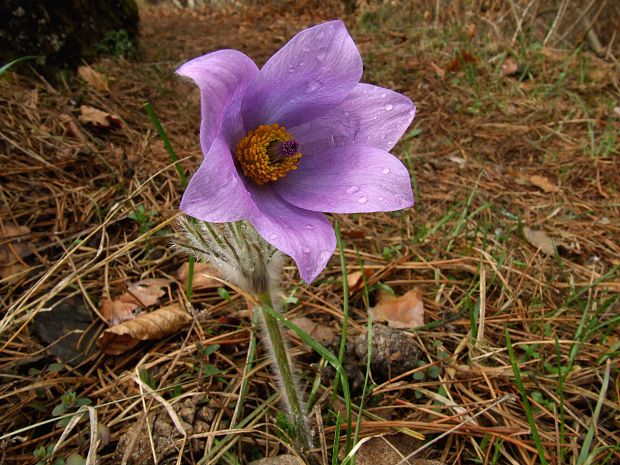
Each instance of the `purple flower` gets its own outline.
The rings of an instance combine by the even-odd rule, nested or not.
[[[183,195],[180,208],[190,216],[209,222],[226,222],[248,220],[268,242],[294,259],[304,280],[309,283],[320,273],[333,253],[336,243],[334,231],[324,212],[345,213],[391,211],[413,206],[413,197],[409,174],[401,162],[389,152],[412,121],[416,110],[410,99],[393,91],[359,82],[363,66],[359,52],[342,21],[332,21],[305,30],[297,34],[259,70],[249,57],[236,50],[220,50],[189,61],[176,70],[178,74],[191,78],[201,89],[201,120],[200,137],[204,160]]]

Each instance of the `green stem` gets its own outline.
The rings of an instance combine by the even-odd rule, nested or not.
[[[311,436],[297,386],[295,380],[290,360],[279,322],[269,311],[265,311],[261,309],[266,329],[268,342],[271,348],[275,370],[281,384],[283,397],[288,410],[288,418],[294,429],[295,438],[293,438],[294,445],[302,457],[307,456],[311,449]],[[273,305],[271,297],[267,291],[258,295],[261,306],[273,311]]]
[[[343,316],[341,336],[338,357],[339,364],[343,366],[344,357],[346,350],[347,335],[349,314],[349,305],[348,301],[349,295],[347,274],[346,259],[344,253],[344,249],[341,235],[339,222],[336,219],[335,224],[335,231],[341,266],[343,293]],[[334,396],[337,396],[339,386],[340,378],[338,375],[334,381],[334,386],[333,390]]]

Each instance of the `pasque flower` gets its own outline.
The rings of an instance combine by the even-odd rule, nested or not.
[[[243,53],[233,50],[216,51],[187,62],[176,71],[179,75],[189,77],[199,86],[201,93],[201,115],[200,138],[204,159],[183,195],[181,209],[190,216],[212,223],[248,220],[268,243],[295,259],[304,280],[310,283],[320,273],[333,253],[336,243],[334,229],[323,212],[348,213],[398,210],[414,205],[409,174],[403,164],[389,152],[414,118],[415,108],[410,99],[398,93],[372,85],[359,83],[363,67],[358,49],[341,21],[332,21],[304,30],[296,35],[259,70],[255,63]]]

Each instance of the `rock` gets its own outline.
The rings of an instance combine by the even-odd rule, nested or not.
[[[58,71],[66,68],[74,69],[84,60],[89,61],[102,54],[124,54],[136,50],[139,19],[137,5],[134,0],[50,0],[43,2],[39,0],[0,0],[0,62],[5,63],[21,57],[34,55],[43,57],[36,62],[38,70],[48,77],[54,77]],[[35,61],[27,61],[32,66]]]

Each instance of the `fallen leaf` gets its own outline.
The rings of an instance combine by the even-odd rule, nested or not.
[[[445,76],[445,71],[440,67],[433,62],[430,62],[431,66],[435,72],[437,76],[441,79],[443,79]]]
[[[384,320],[391,328],[408,329],[424,325],[424,309],[421,290],[417,287],[400,296],[393,296],[386,293],[380,294],[379,301],[375,307],[368,310],[375,321],[383,322]]]
[[[364,285],[364,281],[362,271],[355,271],[347,275],[347,282],[348,286],[349,294],[353,294],[362,289]],[[365,269],[364,273],[367,280],[373,273],[371,269]]]
[[[77,71],[80,78],[86,82],[89,86],[98,91],[103,92],[109,92],[108,79],[105,75],[96,71],[89,66],[79,66]]]
[[[222,284],[213,277],[218,275],[215,269],[212,265],[204,263],[195,263],[192,284],[192,290],[215,288],[222,286]],[[185,287],[187,286],[187,282],[189,267],[188,263],[184,263],[177,272],[177,277],[180,283]]]
[[[129,285],[128,290],[116,299],[112,300],[106,298],[102,299],[100,313],[109,323],[114,325],[135,318],[137,309],[144,308],[157,304],[160,298],[165,295],[170,284],[169,280],[163,279],[145,279]]]
[[[314,338],[318,342],[322,344],[330,343],[334,338],[337,332],[332,328],[323,324],[313,321],[306,317],[298,317],[291,319],[291,322],[300,327],[305,332]]]
[[[477,28],[476,24],[470,23],[465,26],[465,31],[466,35],[470,38],[472,38],[475,36],[477,32]]]
[[[97,343],[101,350],[107,354],[114,355],[119,355],[136,346],[140,341],[151,340],[159,340],[179,330],[191,321],[192,317],[178,304],[172,304],[149,313],[143,313],[130,320],[116,325],[104,330],[98,338]]]
[[[478,58],[475,56],[465,51],[461,51],[449,64],[445,71],[454,73],[460,71],[464,64],[474,64],[478,62]]]
[[[134,310],[139,308],[139,304],[125,302],[118,300],[111,300],[103,297],[99,311],[104,319],[109,323],[113,325],[135,318]]]
[[[86,139],[76,123],[73,117],[67,114],[61,114],[59,117],[60,121],[65,124],[66,129],[68,134],[76,138],[81,142],[85,144],[86,143]]]
[[[559,187],[552,183],[547,177],[543,176],[535,175],[529,176],[529,181],[534,185],[539,188],[548,193],[558,192],[560,190]]]
[[[92,125],[98,127],[106,128],[115,127],[120,127],[122,123],[118,117],[90,106],[82,105],[80,108],[79,120],[83,123]]]
[[[29,227],[17,225],[11,222],[7,222],[2,224],[0,228],[0,279],[13,283],[19,280],[19,275],[30,268],[22,259],[33,254],[34,248],[30,243],[22,241],[22,238],[30,233]]]
[[[523,233],[525,238],[530,244],[539,249],[546,255],[552,256],[555,255],[555,250],[553,242],[551,238],[543,231],[533,230],[526,226],[523,229]]]
[[[519,71],[519,67],[518,63],[511,58],[509,57],[504,61],[501,67],[501,74],[504,76],[512,76],[516,75]]]
[[[170,280],[156,278],[154,279],[146,279],[133,283],[128,286],[128,291],[119,298],[119,300],[130,303],[134,302],[141,306],[146,307],[156,304],[165,293],[170,284]]]

